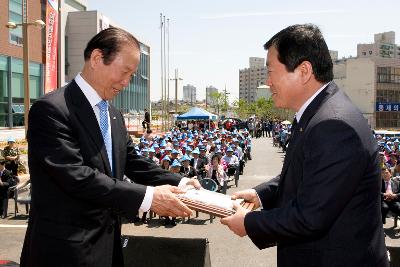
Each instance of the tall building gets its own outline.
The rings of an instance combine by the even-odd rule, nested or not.
[[[396,57],[393,53],[382,52],[381,44],[383,39],[391,42],[392,47],[397,48],[398,46],[394,44],[395,33],[390,31],[387,37],[387,33],[375,34],[375,43],[366,45],[362,44],[357,46],[358,54],[357,58],[345,58],[334,62],[334,80],[347,94],[364,115],[370,125],[374,129],[400,129],[400,57]],[[394,55],[389,58],[388,55]]]
[[[214,106],[212,105],[214,105],[214,101],[212,97],[212,93],[218,92],[218,89],[211,85],[206,87],[206,105]]]
[[[257,100],[257,89],[260,85],[264,85],[266,81],[267,73],[267,69],[265,65],[265,58],[249,57],[249,68],[241,69],[239,71],[239,99],[243,99],[251,103]]]
[[[371,57],[394,58],[400,58],[400,46],[395,44],[395,31],[390,31],[388,32],[378,33],[374,35],[374,43],[364,44],[357,44],[357,57]]]
[[[193,103],[196,103],[196,87],[192,85],[188,84],[188,85],[183,86],[183,101],[189,103],[191,103],[193,106]]]

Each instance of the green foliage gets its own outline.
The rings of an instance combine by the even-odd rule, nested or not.
[[[212,92],[210,95],[211,100],[214,108],[214,113],[215,111],[218,115],[220,114],[220,110],[225,113],[228,109],[228,104],[226,100],[225,102],[225,94],[221,92]]]
[[[233,103],[234,110],[238,117],[242,119],[246,119],[251,116],[255,115],[260,118],[273,119],[280,119],[282,120],[290,118],[290,113],[288,110],[280,109],[275,108],[273,102],[272,97],[268,98],[270,99],[260,98],[256,101],[252,103],[248,103],[248,102],[242,99],[238,100]]]
[[[179,105],[178,106],[178,114],[182,114],[188,112],[192,107],[191,105],[184,103]]]

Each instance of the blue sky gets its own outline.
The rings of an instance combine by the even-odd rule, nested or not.
[[[320,27],[326,39],[329,49],[339,51],[339,57],[356,56],[357,43],[372,43],[374,33],[389,31],[396,31],[396,43],[400,43],[400,23],[399,16],[400,0],[376,1],[347,0],[325,1],[308,0],[288,1],[252,0],[247,1],[239,0],[205,0],[201,1],[187,0],[170,0],[166,1],[152,0],[141,1],[115,0],[88,0],[89,10],[98,10],[122,27],[128,30],[151,47],[151,100],[159,99],[161,95],[160,58],[160,12],[170,19],[170,77],[178,67],[182,80],[179,87],[179,99],[182,95],[182,85],[191,84],[196,86],[198,99],[205,98],[205,86],[212,85],[220,89],[226,88],[231,93],[230,100],[238,99],[238,70],[248,66],[248,58],[252,56],[265,57],[267,52],[263,50],[263,44],[278,31],[292,24],[313,23]],[[173,85],[171,81],[170,86],[172,92]]]

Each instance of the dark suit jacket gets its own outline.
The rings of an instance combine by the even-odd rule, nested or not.
[[[245,218],[245,226],[248,236],[260,250],[277,242],[277,261],[279,266],[388,266],[380,209],[380,199],[381,181],[377,146],[366,120],[345,94],[332,81],[308,106],[295,130],[295,135],[288,149],[281,175],[255,188],[263,205],[263,210],[248,213]]]
[[[198,157],[198,161],[196,166],[196,170],[197,172],[203,170],[205,170],[205,165],[203,159],[199,158]],[[193,157],[190,161],[190,166],[194,167],[194,159]]]
[[[390,180],[391,186],[393,194],[396,194],[398,198],[391,201],[400,202],[400,189],[399,182],[395,180],[391,179]],[[386,185],[384,180],[382,178],[381,191],[381,200],[384,201],[384,194],[386,191]]]
[[[0,177],[1,181],[2,181],[3,185],[0,185],[0,199],[5,199],[9,196],[7,194],[9,186],[10,187],[16,185],[16,179],[12,173],[12,172],[6,169],[4,169]]]
[[[186,172],[184,166],[181,166],[180,171],[180,175],[183,177],[191,178],[193,177],[197,177],[197,171],[191,166],[189,166],[189,170],[187,171]]]
[[[32,189],[32,205],[21,260],[21,266],[123,266],[120,233],[120,214],[136,214],[144,197],[147,185],[156,185],[167,184],[178,185],[180,179],[175,175],[158,167],[150,161],[136,154],[132,141],[126,130],[122,114],[110,104],[109,113],[111,122],[114,174],[112,174],[100,129],[93,110],[85,96],[73,80],[70,84],[42,97],[33,104],[29,114],[28,146],[29,152],[29,165]],[[123,181],[124,174],[134,182],[133,184]]]

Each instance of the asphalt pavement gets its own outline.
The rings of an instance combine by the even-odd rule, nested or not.
[[[184,237],[191,238],[199,237],[208,239],[210,251],[212,266],[276,266],[276,248],[265,249],[261,251],[255,247],[248,237],[241,238],[235,235],[226,227],[220,223],[219,219],[214,219],[211,224],[209,216],[201,213],[198,218],[192,218],[188,221],[183,222],[178,217],[178,224],[174,227],[165,227],[162,223],[163,221],[157,218],[153,218],[148,225],[123,224],[122,234],[141,236]],[[248,161],[244,171],[244,175],[240,176],[239,187],[236,189],[231,181],[232,187],[228,189],[228,195],[237,190],[250,188],[273,177],[279,172],[282,165],[283,154],[276,148],[272,147],[270,138],[262,138],[253,140],[253,160]],[[9,216],[5,219],[0,219],[0,260],[12,260],[18,262],[26,229],[27,219],[24,206],[20,206],[18,215],[14,218],[14,203],[10,199],[9,208]],[[7,136],[8,132],[3,135]]]
[[[167,237],[196,238],[207,238],[209,241],[209,247],[211,262],[213,267],[226,266],[234,267],[238,266],[276,266],[276,247],[260,250],[255,246],[248,237],[241,238],[235,235],[226,227],[220,223],[219,219],[214,219],[211,224],[209,216],[201,213],[199,217],[183,221],[178,218],[178,223],[176,227],[169,226],[167,227],[163,226],[163,221],[158,218],[154,218],[147,224],[124,224],[122,230],[124,235]],[[229,195],[236,191],[253,187],[258,184],[268,180],[272,178],[280,172],[282,165],[284,155],[277,147],[273,147],[270,138],[262,138],[253,140],[253,160],[248,161],[243,174],[240,178],[238,188],[232,187],[227,190]],[[7,219],[0,219],[0,260],[12,260],[18,263],[21,251],[27,223],[27,217],[24,206],[19,206],[19,212],[15,218],[14,213],[14,202],[10,199],[9,208],[9,213]],[[384,226],[386,234],[386,243],[391,245],[394,241],[398,245],[400,238],[400,229],[393,227],[393,218],[388,218],[387,222]]]

